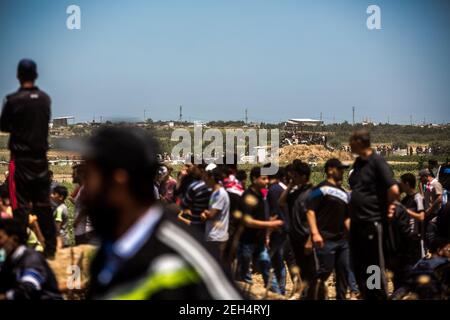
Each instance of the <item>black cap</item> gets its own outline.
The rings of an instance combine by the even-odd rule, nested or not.
[[[349,168],[349,166],[344,164],[339,160],[335,158],[331,158],[333,159],[329,159],[325,164],[325,171],[329,170],[327,169],[330,168],[347,169]]]
[[[35,80],[37,77],[37,66],[35,62],[33,60],[29,59],[23,59],[19,62],[17,72],[19,79],[24,80]]]
[[[150,184],[160,166],[157,156],[159,149],[158,145],[154,139],[145,130],[137,128],[104,127],[96,131],[88,140],[83,149],[83,155],[86,160],[92,160],[96,162],[103,168],[109,171],[117,169],[123,169],[132,176],[148,179]]]

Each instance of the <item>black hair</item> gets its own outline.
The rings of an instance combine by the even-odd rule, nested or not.
[[[258,167],[253,167],[250,172],[250,178],[252,182],[254,180],[252,179],[256,179],[260,177],[261,177],[261,167],[260,167],[256,166]]]
[[[0,230],[3,230],[8,236],[12,237],[16,237],[18,239],[16,239],[19,244],[26,244],[28,237],[26,230],[26,228],[18,221],[14,219],[0,219]]]
[[[290,166],[291,171],[297,173],[302,176],[304,176],[308,179],[310,178],[311,170],[308,164],[305,163],[297,159],[295,160],[294,160],[291,167]]]
[[[241,182],[246,180],[248,176],[247,175],[246,171],[244,170],[239,170],[237,171],[235,176],[237,180],[241,181]]]
[[[281,180],[285,178],[286,174],[286,168],[284,167],[279,167],[277,173],[274,175],[273,176],[278,179]]]
[[[359,129],[355,131],[354,131],[351,137],[351,140],[355,141],[361,144],[362,147],[366,148],[370,148],[371,144],[370,134],[368,130],[366,129]]]
[[[64,199],[65,201],[68,196],[68,191],[67,187],[60,185],[57,186],[53,188],[53,193],[55,193],[63,197],[63,201]]]
[[[207,172],[208,175],[213,178],[216,183],[223,181],[224,177],[224,170],[220,167],[218,166],[212,170]]]
[[[400,178],[403,183],[408,183],[409,186],[413,188],[417,187],[416,186],[416,177],[411,173],[404,173]]]
[[[27,59],[22,59],[19,63],[18,67],[17,68],[17,75],[20,82],[30,81],[34,82],[37,79],[38,75],[37,70],[37,66],[35,62],[31,60]]]
[[[129,178],[128,184],[132,195],[139,202],[143,204],[148,204],[155,200],[154,188],[152,183],[157,175],[157,171],[160,165],[156,155],[159,153],[159,146],[154,138],[144,130],[138,128],[122,127],[103,127],[96,132],[89,140],[86,158],[97,164],[105,179],[111,179],[115,171],[119,169],[124,170],[127,174]]]

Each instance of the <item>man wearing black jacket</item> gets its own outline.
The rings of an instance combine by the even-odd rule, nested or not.
[[[9,95],[5,99],[0,121],[0,130],[10,133],[9,146],[11,156],[9,167],[9,193],[15,219],[25,228],[28,222],[28,214],[32,212],[37,215],[39,224],[45,238],[45,256],[51,258],[55,255],[56,247],[56,229],[53,219],[49,196],[50,190],[50,177],[48,169],[47,153],[48,147],[48,134],[51,111],[50,107],[51,101],[48,95],[34,85],[38,75],[35,61],[24,59],[19,62],[17,73],[17,77],[21,85],[18,91]]]
[[[176,219],[178,210],[158,204],[155,199],[152,183],[159,167],[157,143],[141,129],[103,128],[91,137],[84,152],[86,162],[83,195],[83,202],[101,244],[91,266],[89,297],[93,299],[105,299],[118,300],[217,299],[221,300],[240,299],[240,295],[232,283],[229,276],[220,266],[217,258],[202,242],[203,234],[196,234],[197,230],[186,226]]]

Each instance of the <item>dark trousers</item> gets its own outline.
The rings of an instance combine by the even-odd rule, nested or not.
[[[290,235],[290,241],[291,247],[294,254],[295,258],[297,264],[300,269],[300,273],[302,280],[308,282],[312,280],[314,275],[314,257],[312,253],[305,253],[305,245],[308,239],[307,237],[303,238]]]
[[[237,269],[237,280],[242,281],[252,284],[252,273],[250,269],[251,262],[255,260],[255,262],[259,268],[263,277],[264,282],[265,286],[269,288],[273,292],[279,294],[281,293],[278,284],[276,276],[271,276],[271,261],[269,253],[267,249],[264,245],[260,244],[244,243],[240,242],[238,246],[237,255],[237,260],[238,264]]]
[[[28,217],[31,212],[38,217],[38,223],[45,240],[44,256],[49,257],[54,256],[56,251],[56,228],[50,203],[50,178],[48,168],[48,163],[45,157],[39,157],[11,155],[9,167],[9,178],[8,183],[10,200],[13,210],[14,218],[22,224],[23,228],[28,227]]]
[[[381,222],[356,221],[352,221],[350,231],[350,247],[353,263],[355,277],[361,294],[364,299],[375,300],[383,300],[387,299],[387,285],[385,273],[385,265],[383,247],[383,228]],[[380,287],[371,285],[375,278],[380,285]]]
[[[269,253],[271,257],[272,266],[274,270],[275,275],[277,279],[279,288],[282,295],[286,294],[286,268],[284,260],[285,244],[287,239],[287,235],[280,233],[273,233],[271,239],[270,244],[270,248]]]
[[[316,270],[314,278],[310,287],[310,292],[309,297],[312,299],[318,299],[322,300],[325,299],[325,282],[334,270],[336,275],[336,299],[343,300],[346,298],[346,293],[348,285],[348,280],[351,274],[350,261],[350,252],[348,242],[345,238],[340,240],[334,241],[326,240],[323,247],[314,249],[314,253],[316,257]]]

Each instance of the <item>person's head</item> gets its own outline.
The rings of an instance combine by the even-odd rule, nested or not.
[[[439,165],[438,166],[438,161],[434,159],[429,159],[428,162],[428,168],[430,169],[434,169],[438,167]]]
[[[83,194],[83,201],[96,231],[102,239],[116,238],[119,228],[124,228],[120,223],[124,220],[134,219],[138,212],[143,213],[138,208],[145,209],[155,202],[154,185],[154,180],[160,165],[157,158],[159,148],[155,140],[142,129],[132,128],[124,128],[106,127],[100,129],[88,140],[84,154],[85,164],[85,173]]]
[[[234,174],[232,175],[234,175],[237,173],[238,169],[238,154],[236,153],[227,153],[227,154],[223,156],[222,163],[227,167],[227,171],[228,175]]]
[[[341,185],[343,180],[344,170],[349,168],[349,166],[344,164],[336,158],[332,158],[327,161],[324,166],[327,179],[332,179],[336,184]]]
[[[65,186],[59,185],[54,188],[53,189],[51,193],[51,198],[55,203],[59,204],[64,203],[68,195],[68,190]]]
[[[269,184],[276,184],[283,181],[284,183],[286,172],[284,167],[279,167],[276,173],[272,175],[269,176]],[[272,164],[265,165],[269,167],[272,166],[270,165]]]
[[[240,181],[241,183],[245,183],[245,180],[246,182],[248,176],[247,175],[246,171],[244,170],[238,170],[235,175],[236,179]]]
[[[19,63],[17,69],[17,78],[21,84],[22,85],[25,83],[34,83],[38,76],[37,67],[36,63],[33,60],[29,59],[21,59]]]
[[[308,164],[305,163],[297,159],[293,161],[291,165],[287,167],[287,169],[289,173],[289,178],[295,186],[296,185],[304,185],[308,183],[310,178],[311,170]]]
[[[267,187],[269,181],[267,175],[261,175],[261,167],[253,167],[250,172],[250,179],[252,186],[259,190]]]
[[[75,184],[83,185],[84,175],[84,164],[77,164],[72,167],[72,182]]]
[[[170,167],[166,165],[162,165],[158,168],[157,179],[159,182],[163,182],[168,180],[170,176],[172,171],[173,171],[172,167]]]
[[[207,165],[203,162],[199,164],[195,163],[195,158],[196,157],[192,156],[190,162],[185,164],[186,172],[189,175],[193,178],[198,180],[202,178],[202,176],[204,169],[206,166]]]
[[[450,243],[445,243],[447,244],[443,244],[437,251],[437,254],[442,257],[450,259]]]
[[[0,249],[4,250],[7,256],[13,253],[20,245],[24,245],[27,240],[27,235],[26,230],[17,220],[13,219],[0,219]]]
[[[358,155],[363,155],[366,150],[371,148],[371,144],[370,135],[369,131],[365,129],[359,129],[354,131],[350,138],[349,142],[351,149],[352,152]]]
[[[411,173],[404,173],[400,178],[400,182],[401,182],[400,186],[402,191],[406,193],[409,193],[415,190],[416,188],[416,177]]]
[[[419,171],[419,178],[421,182],[422,183],[424,184],[429,182],[434,179],[429,169],[423,169]]]

